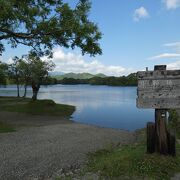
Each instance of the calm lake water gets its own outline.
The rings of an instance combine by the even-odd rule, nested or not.
[[[102,127],[106,127],[122,129],[133,131],[134,130],[145,127],[147,122],[154,120],[154,111],[141,109],[136,108],[136,87],[118,87],[102,86],[80,85],[55,85],[51,86],[42,86],[39,93],[38,98],[41,99],[51,99],[58,103],[68,104],[76,106],[76,110],[72,116],[71,119],[75,121],[87,124],[97,125]],[[0,87],[0,96],[16,96],[16,90],[15,86],[9,86],[5,87]],[[30,87],[27,94],[30,98],[32,92]]]

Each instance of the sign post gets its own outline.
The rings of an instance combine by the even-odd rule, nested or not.
[[[167,131],[167,110],[170,109],[180,108],[180,70],[166,70],[166,65],[162,65],[160,66],[155,66],[153,71],[148,71],[148,69],[145,71],[141,71],[137,73],[138,78],[138,82],[137,95],[138,95],[137,102],[137,108],[148,108],[155,109],[155,123],[147,123],[147,152],[150,153],[157,152],[161,154],[168,154],[175,155],[175,137],[173,133]]]

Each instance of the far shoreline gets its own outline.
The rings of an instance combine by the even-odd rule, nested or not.
[[[41,87],[46,86],[53,86],[57,85],[70,86],[74,86],[78,85],[87,86],[85,85],[92,86],[98,86],[113,87],[137,87],[137,85],[125,85],[127,86],[120,85],[122,86],[118,85],[117,86],[115,85],[105,85],[101,84],[103,85],[99,84],[44,84],[42,85],[41,86]],[[2,87],[6,88],[6,86],[16,86],[16,84],[7,84],[5,85],[0,85],[0,88],[4,88]],[[28,86],[26,87],[28,87],[32,88],[31,87],[30,85]],[[22,87],[23,87],[23,85],[19,86]]]

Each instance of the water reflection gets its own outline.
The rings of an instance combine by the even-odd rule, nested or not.
[[[141,110],[136,108],[136,87],[115,87],[101,86],[79,85],[55,85],[53,86],[43,86],[40,90],[38,97],[40,99],[53,99],[55,102],[60,103],[68,104],[76,106],[76,110],[72,117],[73,120],[84,123],[88,124],[92,124],[105,127],[117,128],[129,130],[134,130],[140,128],[145,127],[147,121],[153,121],[153,110]],[[16,86],[9,86],[5,88],[0,87],[0,95],[7,96],[16,96]],[[30,86],[27,92],[27,96],[30,97],[32,93]],[[23,86],[21,89],[21,94],[23,94]]]

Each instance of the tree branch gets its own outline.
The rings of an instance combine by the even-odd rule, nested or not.
[[[6,33],[6,35],[0,36],[2,39],[3,36],[7,38],[6,39],[11,37],[15,37],[25,39],[30,39],[34,37],[36,35],[29,33],[17,33],[7,29],[1,29],[0,27],[0,32]]]

